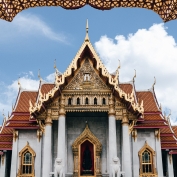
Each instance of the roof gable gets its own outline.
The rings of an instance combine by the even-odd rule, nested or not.
[[[96,72],[94,68],[93,67],[92,63],[90,62],[88,58],[85,58],[82,65],[79,69],[75,76],[72,79],[64,89],[71,90],[82,90],[99,89],[109,89],[109,88],[103,81]]]

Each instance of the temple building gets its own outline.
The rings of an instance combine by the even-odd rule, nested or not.
[[[95,51],[90,41],[88,34],[88,24],[86,30],[86,36],[82,45],[66,71],[62,74],[56,69],[54,83],[50,83],[40,80],[38,90],[32,91],[25,90],[20,87],[16,102],[10,115],[4,118],[3,124],[0,128],[0,177],[55,177],[60,176],[65,177],[121,177],[177,177],[177,126],[172,126],[170,122],[170,116],[166,116],[162,114],[161,107],[157,101],[153,84],[152,88],[142,91],[136,91],[134,77],[131,82],[120,83],[119,78],[119,66],[114,74],[110,74]]]

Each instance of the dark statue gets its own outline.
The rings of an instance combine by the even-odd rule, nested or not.
[[[83,161],[82,166],[84,170],[90,170],[92,168],[92,164],[91,151],[90,151],[88,146],[87,145],[84,151],[83,157]]]

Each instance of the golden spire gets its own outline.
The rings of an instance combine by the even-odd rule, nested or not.
[[[19,89],[21,89],[20,76],[18,80]]]
[[[121,67],[120,61],[119,59],[119,64],[117,68],[115,78],[118,79],[119,77],[119,70]]]
[[[38,77],[40,80],[41,82],[42,80],[42,79],[40,75],[40,68],[38,71]]]
[[[156,83],[156,78],[154,76],[154,82],[152,86],[152,88],[153,90]]]
[[[87,18],[86,25],[86,34],[85,41],[89,42],[87,41],[89,41],[88,31],[89,27],[88,24],[88,20]]]
[[[136,71],[135,69],[135,73],[133,77],[133,82],[135,82],[136,75]]]

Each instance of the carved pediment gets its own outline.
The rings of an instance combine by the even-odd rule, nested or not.
[[[109,88],[103,81],[96,72],[88,58],[86,58],[80,69],[79,69],[77,73],[71,81],[65,88],[65,90],[83,90],[100,89],[109,89]]]
[[[84,130],[80,135],[74,142],[72,146],[73,150],[74,151],[78,151],[79,145],[81,145],[84,141],[88,140],[93,144],[96,146],[96,151],[98,154],[101,153],[102,149],[102,145],[99,140],[90,130],[88,126],[88,124],[86,124],[86,126]]]

